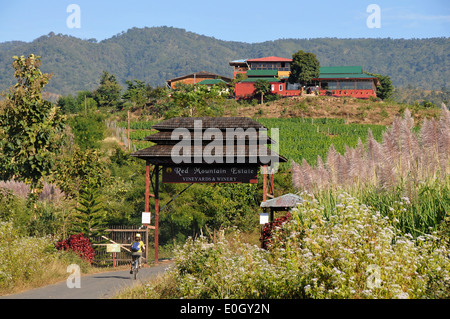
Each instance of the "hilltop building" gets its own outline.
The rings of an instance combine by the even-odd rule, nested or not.
[[[242,74],[244,79],[235,84],[235,93],[236,99],[244,98],[252,96],[255,90],[254,83],[258,80],[263,79],[268,81],[271,85],[271,93],[286,96],[295,96],[300,95],[300,89],[298,85],[289,85],[287,80],[290,73],[290,66],[292,59],[273,56],[254,59],[240,60],[231,61],[229,64],[234,67],[234,77],[236,78],[238,74]]]
[[[170,88],[175,88],[176,84],[180,83],[189,84],[199,84],[199,83],[207,85],[211,85],[216,84],[222,81],[228,84],[231,80],[231,78],[208,72],[204,71],[200,71],[202,72],[197,72],[166,80],[166,85]]]
[[[349,96],[359,98],[363,98],[376,97],[376,87],[378,83],[378,78],[364,73],[361,66],[341,66],[337,67],[320,67],[320,77],[313,79],[313,82],[317,83],[320,95],[343,96]]]
[[[228,63],[235,69],[233,71],[235,80],[241,73],[242,80],[235,84],[235,95],[236,99],[251,97],[255,91],[254,84],[257,80],[262,79],[267,80],[271,85],[271,93],[286,96],[297,96],[302,94],[302,89],[299,83],[289,83],[288,79],[290,74],[292,59],[272,56],[255,59],[235,60]],[[362,66],[340,66],[338,67],[320,67],[320,77],[312,79],[314,80],[304,88],[307,92],[312,91],[317,92],[318,95],[343,96],[348,96],[362,98],[376,97],[376,86],[378,83],[378,78],[363,73]]]

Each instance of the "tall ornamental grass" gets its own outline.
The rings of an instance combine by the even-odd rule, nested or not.
[[[366,146],[359,141],[355,148],[346,147],[346,151],[344,155],[339,154],[331,145],[325,163],[319,156],[315,167],[310,166],[305,160],[300,164],[292,162],[292,177],[294,186],[301,191],[305,190],[313,193],[320,197],[329,198],[333,203],[337,189],[342,189],[361,199],[366,204],[374,207],[384,215],[399,220],[398,226],[405,232],[411,233],[415,236],[437,229],[439,224],[444,218],[449,216],[450,204],[450,111],[443,109],[439,119],[425,119],[418,133],[415,132],[413,119],[410,112],[406,110],[403,118],[397,117],[390,128],[384,133],[382,143],[377,142],[369,131]],[[394,216],[393,211],[399,212]]]
[[[319,298],[450,298],[450,272],[449,247],[438,239],[437,234],[419,236],[416,240],[410,235],[402,235],[385,217],[361,204],[347,193],[337,196],[338,201],[329,213],[312,195],[302,194],[304,201],[293,212],[293,217],[275,230],[272,243],[267,250],[241,242],[235,235],[221,236],[213,242],[204,237],[187,240],[183,246],[176,250],[175,265],[155,284],[150,284],[135,291],[124,293],[121,298]]]

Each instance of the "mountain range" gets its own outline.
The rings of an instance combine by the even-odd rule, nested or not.
[[[381,38],[375,39],[362,38],[354,39],[326,38],[298,39],[282,39],[257,43],[225,41],[171,27],[154,27],[150,28],[133,28],[100,42],[94,39],[81,39],[66,35],[50,33],[30,42],[14,41],[0,43],[0,91],[6,91],[14,82],[12,63],[12,56],[27,55],[33,53],[42,57],[41,71],[53,73],[53,77],[46,89],[47,92],[63,95],[83,90],[92,90],[96,88],[103,70],[113,74],[124,85],[125,81],[136,79],[150,83],[153,87],[164,86],[165,80],[194,72],[205,71],[231,77],[233,73],[228,61],[269,56],[291,57],[298,50],[315,53],[321,66],[361,65],[365,71],[389,76],[396,87],[415,87],[426,90],[438,90],[447,86],[450,73],[450,38],[404,39]]]

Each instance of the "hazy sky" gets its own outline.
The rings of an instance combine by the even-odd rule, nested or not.
[[[450,36],[450,0],[320,0],[316,1],[292,0],[275,1],[253,0],[208,0],[157,0],[133,0],[129,1],[103,0],[0,0],[0,42],[15,40],[31,41],[38,37],[52,32],[70,35],[84,39],[94,38],[100,41],[133,27],[172,26],[227,41],[260,42],[284,38],[310,38],[327,37],[350,38],[421,38]],[[74,10],[70,4],[76,5]]]

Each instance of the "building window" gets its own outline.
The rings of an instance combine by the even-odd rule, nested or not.
[[[347,90],[351,89],[351,90],[355,89],[355,82],[353,81],[339,81],[339,89],[342,90]]]
[[[283,86],[281,83],[279,86],[279,91],[283,91]]]
[[[371,90],[373,89],[373,85],[372,81],[358,80],[356,83],[356,88],[360,90]]]
[[[336,90],[337,88],[337,82],[333,81],[328,81],[330,82],[321,82],[321,89],[324,90]]]
[[[300,90],[301,86],[300,83],[294,83],[286,82],[286,90]]]
[[[271,91],[273,92],[275,89],[275,85],[273,84],[271,84]]]

